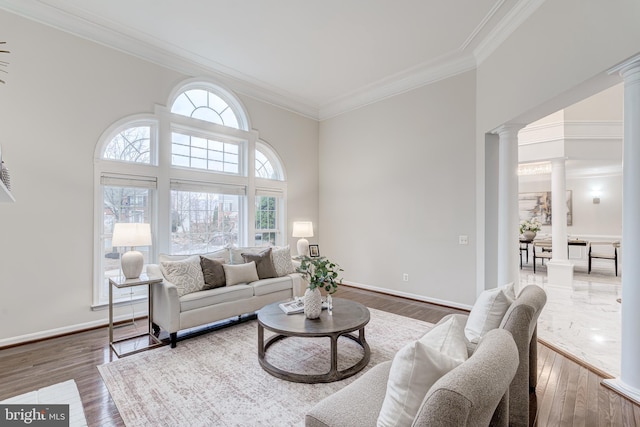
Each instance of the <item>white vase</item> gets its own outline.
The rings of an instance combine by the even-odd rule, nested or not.
[[[536,236],[536,232],[527,230],[529,231],[523,231],[523,237],[527,240],[533,241]]]
[[[319,318],[322,311],[322,299],[321,294],[319,288],[311,289],[307,288],[305,292],[304,299],[304,310],[305,316],[309,319],[315,319]]]

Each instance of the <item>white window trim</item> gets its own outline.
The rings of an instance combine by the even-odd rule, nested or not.
[[[101,285],[104,275],[100,258],[102,252],[97,245],[102,245],[103,210],[102,175],[134,179],[145,177],[154,177],[158,185],[150,202],[153,216],[151,223],[154,244],[149,253],[152,262],[157,262],[159,253],[171,253],[171,231],[159,233],[159,230],[171,230],[171,214],[170,209],[171,183],[192,183],[196,186],[211,183],[212,187],[220,186],[244,192],[245,197],[239,208],[244,221],[240,224],[239,235],[243,239],[237,243],[243,245],[253,244],[255,233],[255,210],[256,196],[268,193],[280,197],[279,230],[286,230],[287,183],[285,166],[277,153],[269,144],[259,139],[258,131],[251,130],[250,120],[247,110],[238,98],[230,91],[216,83],[194,78],[180,84],[171,92],[167,106],[156,105],[152,114],[137,114],[125,117],[111,124],[101,135],[94,152],[94,237],[93,308],[100,308],[105,305],[99,299]],[[240,167],[239,175],[227,173],[177,167],[171,166],[171,132],[181,130],[207,137],[241,144]],[[170,109],[176,97],[184,91],[197,88],[208,90],[216,94],[229,103],[236,113],[240,130],[172,113]],[[102,158],[106,145],[120,132],[126,128],[136,126],[151,126],[150,164],[136,163]],[[257,179],[255,171],[255,151],[257,147],[274,159],[282,180]],[[285,236],[278,232],[279,245],[285,244]]]

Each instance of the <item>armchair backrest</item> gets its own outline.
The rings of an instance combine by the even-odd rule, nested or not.
[[[511,332],[518,349],[520,364],[510,387],[509,402],[509,410],[510,426],[529,426],[529,390],[535,387],[537,375],[537,320],[547,300],[546,292],[538,285],[529,285],[524,287],[516,299],[511,305],[505,314],[501,323],[500,328]]]
[[[507,419],[504,415],[501,420],[494,419],[494,414],[501,415],[496,409],[500,403],[508,400],[509,386],[516,372],[519,363],[518,350],[511,334],[503,329],[495,329],[488,332],[480,341],[475,351],[469,359],[439,379],[430,389],[425,397],[412,426],[429,426],[433,427],[507,425]]]

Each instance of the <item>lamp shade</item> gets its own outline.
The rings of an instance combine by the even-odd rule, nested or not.
[[[293,222],[293,230],[292,237],[299,237],[304,238],[309,237],[313,237],[313,225],[311,221],[302,221],[298,222]]]
[[[112,247],[125,247],[146,246],[150,246],[152,243],[150,227],[150,224],[142,223],[115,223],[112,238]]]

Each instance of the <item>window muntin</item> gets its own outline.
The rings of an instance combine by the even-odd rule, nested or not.
[[[171,254],[191,254],[211,252],[231,244],[237,244],[241,236],[239,236],[240,224],[243,219],[240,214],[240,202],[245,196],[233,194],[225,194],[206,192],[171,190]]]
[[[176,99],[171,108],[171,112],[188,117],[194,118],[218,124],[236,129],[240,129],[238,117],[235,112],[228,103],[215,93],[204,89],[192,89],[182,92]]]
[[[279,198],[274,196],[261,196],[257,195],[255,199],[255,237],[254,246],[272,246],[278,244],[279,226]]]
[[[240,147],[238,143],[226,142],[187,134],[178,132],[172,132],[172,166],[200,169],[217,172],[239,174],[240,170]]]
[[[151,126],[132,126],[118,133],[106,146],[103,155],[104,159],[146,164],[151,164]]]

